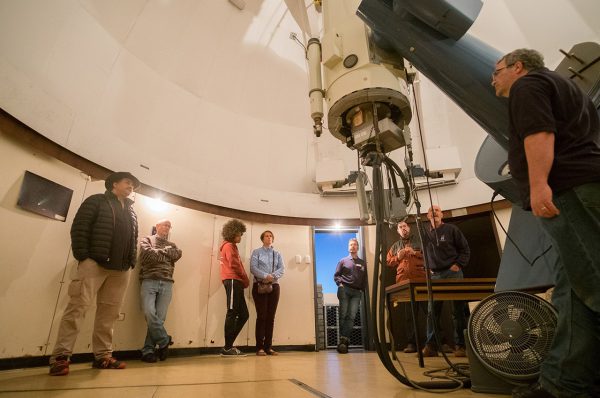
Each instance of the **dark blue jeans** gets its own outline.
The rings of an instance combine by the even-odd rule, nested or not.
[[[552,301],[558,312],[558,323],[553,342],[549,352],[541,367],[540,381],[543,387],[558,397],[591,397],[590,393],[597,371],[600,354],[600,183],[593,183],[579,186],[554,196],[553,200],[561,214],[551,219],[540,218],[541,226],[551,238],[555,249],[559,255],[559,260],[555,270],[555,287],[552,297]]]
[[[360,307],[362,295],[362,291],[342,285],[338,287],[337,295],[339,302],[339,312],[340,332],[340,336],[350,339],[351,337],[354,324],[354,320]]]
[[[462,301],[452,301],[453,309],[454,341],[456,346],[465,347],[464,335],[464,331],[467,327],[467,319],[469,315],[469,311],[466,302]],[[438,348],[436,342],[435,335],[437,334],[441,341],[441,335],[439,334],[439,330],[441,323],[441,314],[443,306],[443,301],[438,301],[433,303],[433,308],[429,308],[428,314],[427,331],[427,337],[426,344]],[[431,277],[432,280],[439,279],[463,279],[463,274],[462,270],[455,272],[446,269],[445,271],[433,273]],[[435,318],[435,324],[437,329],[434,333],[433,320]]]

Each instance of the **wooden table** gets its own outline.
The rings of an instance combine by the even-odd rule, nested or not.
[[[452,301],[456,300],[469,301],[479,301],[488,296],[494,293],[496,278],[465,278],[463,279],[440,279],[432,280],[432,285],[433,299],[436,301]],[[420,337],[417,325],[417,318],[415,302],[424,301],[428,301],[427,287],[426,280],[423,278],[407,280],[389,286],[385,289],[388,308],[396,307],[400,303],[410,303],[413,320],[413,324],[420,367],[424,367],[424,364],[420,342]]]

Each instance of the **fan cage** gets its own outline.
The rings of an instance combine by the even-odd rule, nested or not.
[[[482,300],[474,309],[469,319],[468,326],[468,334],[473,353],[489,371],[507,379],[520,382],[526,380],[538,378],[540,366],[551,346],[557,324],[557,315],[553,306],[546,301],[534,295],[516,291],[507,291],[494,294]]]

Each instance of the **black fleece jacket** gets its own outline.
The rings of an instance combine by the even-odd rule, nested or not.
[[[112,263],[110,258],[115,224],[115,210],[119,209],[121,205],[117,198],[112,192],[107,191],[103,194],[96,194],[86,198],[78,210],[71,228],[71,238],[72,250],[75,258],[80,261],[90,258],[96,261],[100,265],[109,269],[126,270],[135,266],[137,251],[137,242],[138,232],[137,217],[132,207],[133,201],[125,198],[125,204],[128,214],[131,218],[131,234],[128,246],[129,252],[124,255],[123,260]]]

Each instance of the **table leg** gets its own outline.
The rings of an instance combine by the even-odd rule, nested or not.
[[[418,328],[418,322],[417,315],[418,317],[418,312],[415,307],[418,305],[415,301],[414,287],[410,285],[410,304],[412,316],[415,339],[415,342],[419,364],[420,368],[424,368],[424,363],[421,344],[421,337]]]

